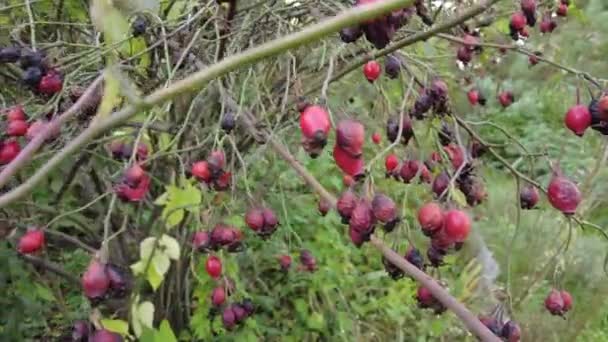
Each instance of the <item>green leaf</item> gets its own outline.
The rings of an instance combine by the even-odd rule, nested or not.
[[[154,291],[156,291],[162,282],[164,277],[161,275],[156,271],[156,267],[149,267],[147,273],[147,279]]]
[[[142,325],[153,329],[154,308],[155,310],[154,306],[151,302],[147,301],[141,303],[138,308],[138,317],[137,317]]]
[[[179,242],[174,238],[166,234],[161,237],[159,241],[159,245],[163,247],[164,253],[166,255],[171,259],[176,260],[178,260],[180,255],[180,249]]]
[[[100,324],[104,327],[103,328],[108,330],[119,334],[123,336],[127,336],[129,333],[129,326],[127,321],[121,320],[106,319],[102,319]]]
[[[323,315],[319,313],[315,312],[308,318],[307,322],[308,328],[316,330],[321,331],[324,329],[325,323]]]
[[[38,283],[36,283],[36,293],[38,297],[47,301],[51,302],[55,302],[57,300],[56,299],[50,289]]]
[[[158,275],[159,275],[164,278],[164,275],[168,270],[170,266],[170,261],[169,257],[165,254],[161,253],[156,253],[153,257],[151,263],[152,265],[155,269]]]
[[[202,200],[202,195],[200,189],[191,184],[186,182],[183,188],[175,186],[168,186],[166,191],[168,199],[167,198],[163,212],[163,217],[165,220],[168,227],[171,228],[180,223],[184,216],[185,210],[189,210],[194,211],[200,204]]]
[[[130,15],[139,12],[145,12],[158,13],[160,6],[160,0],[114,0],[114,3],[118,9]]]
[[[140,243],[140,259],[143,260],[148,260],[152,252],[155,242],[156,238],[154,237],[149,237],[145,239]]]
[[[177,342],[177,339],[168,321],[167,320],[163,320],[160,324],[159,329],[155,336],[155,342]]]
[[[144,272],[145,264],[146,263],[141,260],[131,265],[131,269],[135,275],[140,274]]]

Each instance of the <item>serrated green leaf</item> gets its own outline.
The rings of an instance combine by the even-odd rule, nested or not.
[[[100,324],[104,327],[103,328],[108,330],[119,334],[123,336],[127,336],[129,333],[129,326],[127,321],[121,320],[106,319],[102,319]]]

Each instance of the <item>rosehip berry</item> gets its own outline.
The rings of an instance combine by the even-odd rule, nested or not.
[[[7,116],[7,121],[11,122],[14,121],[25,121],[27,120],[26,115],[23,109],[23,107],[18,105],[19,106],[15,106],[8,111]]]
[[[355,120],[347,119],[339,121],[336,130],[336,146],[337,146],[348,154],[351,158],[357,158],[361,156],[363,151],[362,150],[365,139],[365,129],[362,123]]]
[[[567,128],[574,132],[578,136],[583,136],[585,131],[591,124],[591,114],[587,106],[578,104],[570,108],[566,114],[564,121]]]
[[[300,128],[303,136],[313,141],[314,144],[322,147],[326,144],[328,135],[331,125],[329,118],[329,114],[326,109],[318,105],[309,105],[300,113]]]
[[[15,159],[20,152],[21,148],[17,140],[10,139],[5,141],[0,144],[0,164],[4,165],[10,163],[14,159]]]
[[[262,209],[256,208],[252,208],[247,211],[245,218],[245,221],[249,228],[250,228],[254,231],[260,231],[264,226],[265,221],[264,220],[264,214]]]
[[[539,200],[539,194],[537,188],[531,185],[529,185],[521,189],[520,194],[520,198],[521,208],[524,209],[531,209],[535,207]]]
[[[363,68],[363,72],[367,80],[371,83],[373,82],[380,76],[381,72],[381,68],[380,64],[376,61],[370,61],[365,64]]]
[[[193,164],[192,167],[191,171],[192,175],[200,181],[205,181],[203,182],[209,183],[212,179],[211,171],[210,171],[208,162],[206,161],[198,161]]]
[[[510,91],[504,91],[499,94],[498,99],[501,105],[505,108],[509,107],[513,102],[514,100],[514,96],[512,92]]]
[[[283,255],[279,256],[279,263],[282,271],[288,271],[290,268],[292,263],[292,259],[291,256],[287,255]]]
[[[397,156],[393,154],[389,154],[391,155],[387,155],[385,159],[385,166],[387,173],[391,173],[397,169],[399,165],[399,161]]]
[[[110,286],[110,279],[107,273],[106,269],[106,265],[94,259],[93,259],[88,266],[87,270],[86,270],[81,279],[81,282],[85,296],[90,299],[96,299],[104,297]]]
[[[372,136],[372,140],[374,144],[380,144],[381,140],[381,136],[378,132],[374,132]]]
[[[222,272],[222,265],[221,260],[217,257],[212,255],[207,258],[205,266],[208,274],[210,276],[213,278],[219,278]]]
[[[138,164],[134,164],[134,165],[127,169],[125,172],[124,176],[126,183],[134,187],[138,187],[137,186],[145,176],[147,174],[146,173],[142,167]]]
[[[478,104],[479,100],[479,91],[475,89],[471,89],[467,94],[468,99],[471,105],[474,106]]]
[[[520,12],[516,12],[511,16],[510,27],[515,30],[517,31],[521,31],[525,26],[527,24],[527,20],[524,14]]]
[[[13,121],[9,121],[7,128],[7,135],[16,137],[17,136],[23,136],[26,134],[29,127],[28,123],[25,121],[15,120]]]
[[[353,183],[355,178],[361,178],[364,174],[364,160],[361,155],[354,157],[348,152],[336,144],[333,151],[333,157],[336,164],[346,175],[350,177],[346,183],[346,176],[345,179],[345,185],[349,186]]]
[[[417,215],[418,221],[425,235],[430,236],[434,235],[438,231],[443,227],[444,217],[443,211],[439,205],[433,202],[431,202],[426,204],[420,208]]]
[[[545,302],[545,308],[553,315],[562,315],[564,312],[564,302],[562,297],[560,291],[556,290],[557,289],[552,289],[548,296],[546,297]]]
[[[446,236],[451,240],[455,242],[464,242],[468,236],[471,226],[471,222],[469,216],[465,212],[458,210],[450,210],[445,213],[444,218],[444,226],[443,230]]]
[[[564,4],[565,3],[560,3],[556,11],[557,16],[566,17],[568,13],[568,5]]]
[[[30,229],[20,238],[18,246],[18,252],[24,254],[31,254],[37,252],[44,247],[45,242],[45,238],[44,231],[40,229]]]
[[[352,190],[348,189],[343,193],[338,200],[336,205],[338,213],[347,223],[357,203],[358,198]]]
[[[211,295],[211,299],[212,305],[218,307],[222,305],[225,301],[226,297],[225,289],[223,287],[219,286],[214,288]]]
[[[63,86],[63,81],[60,74],[55,71],[49,71],[43,76],[38,85],[38,91],[44,95],[51,96],[61,91]]]
[[[577,207],[581,200],[581,194],[577,186],[573,182],[561,175],[561,172],[554,172],[554,174],[547,189],[547,193],[548,199],[552,206],[567,215],[571,215],[575,213]]]
[[[122,342],[123,340],[122,336],[118,334],[105,329],[100,329],[102,330],[98,330],[93,334],[89,340],[89,342]]]

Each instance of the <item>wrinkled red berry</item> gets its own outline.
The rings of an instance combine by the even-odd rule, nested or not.
[[[374,212],[373,211],[370,203],[366,200],[359,200],[359,201],[353,210],[349,222],[349,227],[353,229],[358,232],[367,234],[373,230],[373,226],[375,222]]]
[[[287,255],[283,255],[279,256],[279,263],[282,271],[288,271],[290,268],[292,263],[292,259],[291,256]]]
[[[465,151],[459,146],[455,144],[451,143],[446,146],[444,146],[444,150],[447,154],[449,158],[454,169],[456,170],[460,168],[464,162],[465,158]]]
[[[329,202],[326,199],[322,198],[321,198],[318,203],[318,210],[321,215],[324,216],[329,212],[331,206]]]
[[[351,157],[355,158],[361,156],[365,137],[365,130],[363,125],[357,121],[349,119],[346,119],[339,122],[336,129],[336,146],[338,146]]]
[[[26,254],[31,254],[37,252],[44,247],[45,241],[45,235],[43,230],[39,229],[30,229],[20,238],[17,249],[19,253]]]
[[[506,338],[506,342],[519,342],[521,337],[521,330],[519,326],[516,322],[512,321],[507,321],[503,326],[500,336],[501,335],[505,340]]]
[[[510,91],[504,91],[500,93],[499,92],[498,99],[500,103],[504,108],[508,107],[512,104],[514,100],[514,96],[512,92]]]
[[[129,168],[125,171],[124,176],[125,180],[128,184],[136,187],[141,181],[145,176],[146,174],[143,168],[138,164],[135,164]]]
[[[336,144],[334,147],[333,154],[334,160],[337,166],[347,175],[356,178],[362,177],[364,174],[364,160],[362,156],[354,157],[338,145]]]
[[[340,216],[344,219],[349,220],[354,209],[357,203],[358,198],[352,190],[348,189],[341,195],[336,204],[337,210]]]
[[[432,190],[436,197],[439,198],[446,192],[450,182],[450,178],[448,174],[444,171],[437,175],[432,184]]]
[[[545,308],[553,315],[562,315],[564,312],[564,302],[562,297],[560,291],[556,290],[557,289],[552,289],[548,296],[546,297],[545,302]]]
[[[379,221],[383,223],[388,223],[394,221],[397,217],[397,209],[395,204],[393,200],[387,196],[382,194],[376,194],[372,201],[372,209],[374,217]]]
[[[38,91],[43,94],[50,96],[56,94],[62,90],[63,82],[61,76],[58,72],[54,71],[49,71],[43,76],[38,85]]]
[[[264,226],[264,214],[262,209],[256,208],[252,208],[247,211],[245,218],[245,222],[249,227],[250,228],[255,231],[260,231]]]

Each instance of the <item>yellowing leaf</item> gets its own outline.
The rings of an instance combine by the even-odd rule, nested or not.
[[[165,256],[166,255],[170,258],[175,260],[179,259],[180,253],[180,247],[178,241],[174,238],[166,234],[161,237],[159,241],[159,246],[160,244],[163,248]]]
[[[168,270],[170,266],[170,261],[166,254],[160,253],[155,253],[155,254],[152,259],[151,263],[154,268],[155,268],[157,273],[162,277],[164,277],[164,275]]]
[[[147,275],[147,279],[155,292],[163,281],[163,276],[159,274],[156,270],[156,267],[148,267]]]
[[[149,328],[153,328],[154,309],[154,305],[151,302],[147,301],[141,303],[138,308],[138,317],[137,317],[142,325],[147,327]]]
[[[154,246],[156,238],[152,237],[149,237],[145,239],[140,243],[140,258],[143,262],[143,260],[148,260],[154,248]]]

